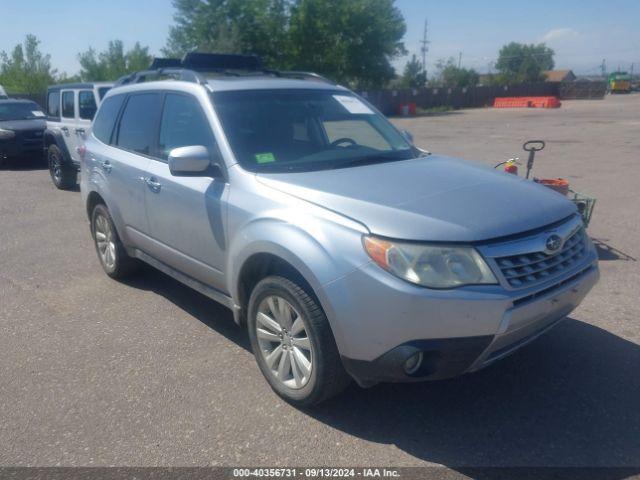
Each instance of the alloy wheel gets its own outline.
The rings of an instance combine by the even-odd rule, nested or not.
[[[110,222],[104,215],[98,214],[95,218],[95,240],[101,260],[107,269],[112,270],[115,268],[116,262],[116,247]]]
[[[272,375],[285,386],[292,389],[301,389],[309,382],[313,369],[313,360],[314,356],[311,342],[301,315],[288,301],[279,296],[271,295],[262,300],[257,311],[256,326],[256,335],[262,356]]]
[[[53,176],[56,182],[60,182],[62,177],[62,168],[60,160],[55,153],[49,153],[49,158],[50,168]]]

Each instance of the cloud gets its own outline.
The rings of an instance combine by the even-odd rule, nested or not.
[[[563,41],[574,38],[578,37],[580,35],[578,31],[568,27],[564,27],[550,30],[540,38],[540,42],[550,43],[558,41]]]

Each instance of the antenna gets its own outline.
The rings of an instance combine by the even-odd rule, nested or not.
[[[428,44],[431,43],[427,40],[428,30],[428,19],[425,18],[425,21],[423,34],[423,38],[420,42],[422,45],[421,49],[422,57],[422,67],[426,79],[427,74],[426,65],[426,57],[428,50]]]

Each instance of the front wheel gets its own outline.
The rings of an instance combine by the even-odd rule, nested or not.
[[[62,151],[57,145],[53,144],[47,148],[47,159],[51,178],[57,189],[68,190],[74,188],[77,183],[77,172],[76,168],[65,164]]]
[[[350,380],[342,365],[336,344],[326,316],[320,306],[302,287],[288,279],[276,276],[271,276],[264,279],[256,285],[249,300],[248,325],[253,352],[260,369],[274,391],[288,402],[298,406],[306,406],[316,404],[340,392],[349,384]]]

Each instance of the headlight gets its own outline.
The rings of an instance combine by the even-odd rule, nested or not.
[[[415,243],[391,241],[369,236],[364,236],[363,241],[365,249],[371,258],[381,267],[398,277],[413,283],[430,288],[441,289],[451,288],[473,284],[498,284],[497,280],[481,256],[473,247],[450,245],[432,245]]]
[[[15,137],[15,132],[11,130],[1,129],[0,130],[0,140],[6,140],[11,139]]]

